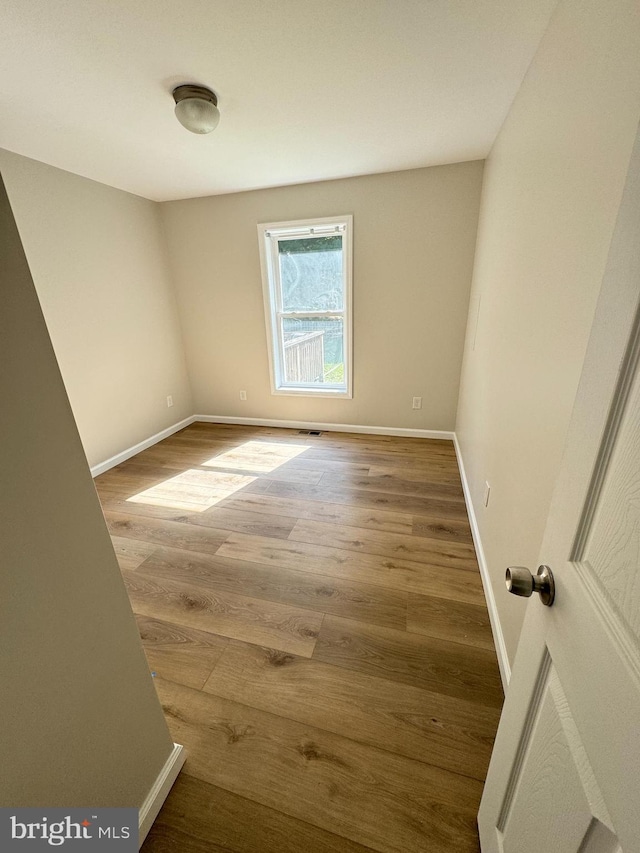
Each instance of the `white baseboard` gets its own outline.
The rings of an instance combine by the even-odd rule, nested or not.
[[[285,428],[290,429],[315,429],[326,431],[411,437],[445,440],[454,440],[454,432],[447,431],[390,427],[344,424],[297,421],[255,418],[243,418],[231,416],[198,415],[194,416],[193,420],[197,422],[234,424]]]
[[[243,418],[227,416],[193,415],[90,468],[92,477],[96,477],[191,424],[195,422],[220,423],[287,428],[292,429],[318,429],[324,431],[385,435],[445,440],[454,440],[453,431],[447,431],[340,424],[253,418]]]
[[[495,645],[503,688],[505,695],[510,680],[511,670],[502,629],[492,585],[490,579],[476,515],[466,474],[460,446],[456,434],[453,438],[462,481],[464,495],[477,557]]]
[[[154,435],[110,458],[90,468],[92,477],[95,477],[123,462],[169,436],[191,424],[197,419],[193,415],[171,426]]]
[[[186,751],[182,745],[174,743],[172,752],[160,772],[139,811],[139,847],[141,847],[170,790],[178,775],[186,759]]]

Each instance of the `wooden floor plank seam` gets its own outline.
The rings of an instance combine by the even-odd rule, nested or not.
[[[394,754],[399,753],[380,743],[374,744],[360,735],[346,735],[329,726],[313,722],[314,728],[332,734],[337,734],[364,745],[372,746],[376,749]],[[231,699],[225,693],[213,688],[207,688],[208,683],[215,677],[216,671],[224,665],[224,656],[230,652],[228,645],[218,660],[203,687],[204,691],[224,699]],[[297,724],[302,722],[299,718],[288,713],[277,711],[271,709],[265,712]],[[448,769],[433,760],[427,760],[414,755],[410,756],[404,755],[412,761],[418,761],[433,768]],[[243,701],[235,698],[230,700],[251,709],[265,711],[260,705],[252,704],[251,700]],[[476,781],[483,781],[484,775],[480,776],[457,769],[455,774]],[[254,644],[247,643],[243,644],[268,654],[278,651]],[[322,665],[337,672],[345,673],[340,666],[333,664],[324,664]],[[384,680],[375,676],[366,676],[366,678],[374,681],[383,682]],[[414,688],[418,692],[424,694],[425,700],[429,693],[421,688]]]
[[[263,653],[276,659],[278,668],[286,664],[293,656],[284,655],[277,650],[246,642],[241,645],[252,649],[259,653]],[[224,666],[226,662],[225,657],[229,655],[231,647],[228,642],[213,667],[208,673],[200,689],[204,688],[215,675],[218,669]],[[301,719],[271,708],[268,712],[280,717],[299,723]],[[266,710],[259,705],[252,704],[251,698],[245,701],[234,698],[234,702],[259,710]],[[423,696],[426,704],[432,694],[421,688],[412,688],[412,691]],[[333,670],[337,673],[344,674],[344,670],[339,665],[333,664],[323,664],[323,668]],[[363,677],[367,682],[384,684],[384,679],[368,675]],[[432,760],[428,761],[416,756],[406,756],[438,768],[441,765]],[[314,727],[328,732],[340,734],[336,729],[321,725],[315,722]],[[227,699],[232,698],[216,689],[207,689],[206,691]],[[457,774],[476,780],[480,777],[457,769]],[[350,739],[363,743],[372,743],[359,736],[351,735]],[[394,751],[377,742],[376,748],[391,752]],[[478,713],[480,709],[475,707],[475,703],[468,703],[474,706],[474,713]],[[218,635],[214,635],[223,640],[228,639]],[[174,681],[174,679],[164,677],[168,681]],[[300,663],[308,659],[300,658]],[[238,641],[230,641],[239,645]]]
[[[421,849],[427,829],[431,850],[443,853],[459,842],[469,847],[475,836],[475,812],[482,785],[475,780],[324,731],[231,701],[156,679],[165,710],[179,737],[196,742],[201,747],[187,759],[186,772],[240,795],[249,795],[263,805],[279,808],[287,814],[333,832],[334,826],[350,840],[374,847],[382,853]]]

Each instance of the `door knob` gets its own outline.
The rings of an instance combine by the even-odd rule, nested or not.
[[[555,595],[555,584],[551,569],[545,565],[540,565],[535,576],[525,567],[507,567],[505,579],[507,590],[515,595],[529,597],[535,592],[539,593],[541,601],[545,606],[552,606]]]

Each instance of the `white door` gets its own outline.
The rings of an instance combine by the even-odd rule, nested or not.
[[[536,594],[530,599],[478,818],[483,853],[638,853],[640,849],[640,367],[640,144],[637,138],[603,282],[560,473],[550,511],[540,562],[551,566],[557,587],[552,607],[543,606]]]

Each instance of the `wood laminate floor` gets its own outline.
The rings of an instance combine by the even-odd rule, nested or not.
[[[476,815],[503,698],[493,643],[452,442],[332,433],[314,437],[287,430],[224,425],[194,424],[95,479],[162,706],[174,740],[187,746],[188,760],[145,843],[144,853],[367,853],[478,853]]]

